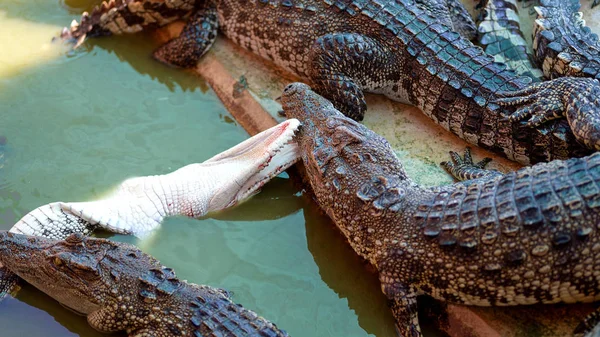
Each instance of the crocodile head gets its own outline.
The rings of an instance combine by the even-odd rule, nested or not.
[[[286,333],[255,313],[230,300],[228,291],[204,285],[191,284],[178,278],[173,269],[163,266],[159,261],[130,244],[72,234],[62,241],[36,236],[30,236],[0,231],[0,262],[20,277],[74,311],[87,316],[88,323],[98,331],[107,333],[125,330],[131,336],[257,336],[288,337]]]
[[[205,161],[201,164],[208,168],[214,167],[215,188],[209,197],[208,211],[217,211],[232,206],[254,194],[269,180],[283,171],[299,159],[299,154],[297,145],[293,139],[295,133],[300,125],[299,120],[291,119],[283,122],[250,138],[239,144]]]
[[[64,305],[81,314],[89,314],[101,308],[100,293],[109,291],[110,287],[106,282],[107,276],[103,272],[100,262],[107,256],[114,245],[107,240],[90,240],[79,234],[73,234],[64,241],[58,241],[44,237],[30,236],[5,232],[0,232],[0,262],[17,275],[55,299]]]
[[[299,83],[294,83],[287,86],[281,98],[283,108],[287,117],[300,119],[302,128],[296,137],[308,177],[320,205],[336,223],[354,224],[359,218],[371,218],[392,213],[384,211],[390,208],[396,211],[402,210],[403,202],[410,193],[410,189],[416,186],[407,176],[400,162],[394,153],[390,145],[384,138],[358,123],[344,116],[326,99],[310,90],[309,86]],[[339,226],[343,233],[356,245],[358,233],[351,233],[353,226]],[[368,244],[361,244],[360,249],[369,250]]]
[[[314,174],[314,178],[323,178],[335,170],[337,175],[344,178],[348,175],[355,175],[357,171],[368,170],[364,173],[371,172],[375,174],[384,166],[386,171],[398,173],[406,178],[406,174],[388,142],[384,138],[357,122],[346,117],[334,107],[332,103],[323,97],[312,91],[308,85],[301,83],[292,83],[285,88],[281,98],[282,106],[287,117],[298,119],[302,124],[301,132],[296,136],[305,166]],[[373,174],[358,174],[357,179],[361,180]]]

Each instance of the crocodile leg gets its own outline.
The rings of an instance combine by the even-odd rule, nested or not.
[[[315,90],[331,100],[336,107],[347,116],[355,120],[361,121],[367,108],[362,88],[369,88],[384,87],[387,82],[393,82],[394,79],[386,78],[386,70],[391,71],[389,65],[393,57],[392,53],[376,41],[360,34],[350,33],[338,33],[334,34],[328,34],[318,38],[312,47],[309,56],[309,78],[313,81]]]
[[[457,152],[449,151],[452,161],[446,161],[441,163],[441,166],[458,181],[463,181],[481,178],[488,176],[492,177],[495,176],[500,176],[503,174],[496,170],[491,170],[485,169],[486,165],[493,159],[487,157],[476,163],[474,163],[471,155],[470,147],[466,147],[463,159]]]
[[[407,289],[404,285],[386,283],[382,278],[382,290],[390,301],[390,305],[396,324],[396,328],[398,336],[407,337],[418,337],[422,336],[418,320],[417,294],[414,289]]]
[[[174,66],[185,68],[194,67],[202,56],[208,51],[216,39],[218,26],[217,10],[215,6],[211,4],[206,4],[206,6],[196,11],[189,19],[180,36],[171,40],[164,45],[160,47],[153,53],[153,57],[163,63]]]
[[[587,78],[578,79],[571,77],[564,77],[539,83],[535,83],[524,89],[516,91],[496,93],[502,98],[497,99],[496,103],[502,106],[516,106],[516,112],[507,118],[512,121],[517,121],[529,118],[526,124],[531,127],[536,127],[547,121],[565,116],[577,140],[591,149],[600,150],[600,108],[598,80]]]
[[[19,288],[18,284],[19,278],[7,268],[5,266],[0,266],[0,301],[7,295],[16,292]]]
[[[584,319],[576,328],[574,331],[574,337],[597,337],[600,333],[600,307],[584,318]]]
[[[461,34],[465,39],[472,40],[476,37],[477,31],[475,23],[462,3],[458,0],[415,0],[416,4],[422,9],[426,10],[438,19],[440,23],[444,24],[453,28],[453,30]]]
[[[473,19],[461,1],[457,0],[447,0],[448,8],[451,16],[452,22],[452,27],[464,37],[469,40],[474,40],[477,34],[477,28],[475,23]]]
[[[159,337],[152,330],[145,328],[146,329],[137,330],[133,332],[129,333],[129,337]]]
[[[505,63],[518,74],[530,77],[536,81],[543,79],[543,74],[541,70],[536,68],[531,61],[533,57],[528,49],[528,45],[520,28],[520,22],[517,9],[516,0],[481,0],[478,6],[481,10],[478,19],[478,34],[477,39],[479,44],[484,47],[487,54],[493,55],[496,61]]]

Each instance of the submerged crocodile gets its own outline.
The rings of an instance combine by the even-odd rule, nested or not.
[[[27,214],[11,228],[11,232],[45,237],[60,240],[73,233],[89,234],[97,228],[112,232],[142,236],[157,228],[165,217],[179,215],[198,217],[212,211],[216,211],[232,206],[254,194],[270,179],[282,172],[299,159],[298,149],[292,138],[299,125],[298,120],[288,120],[258,134],[202,163],[188,165],[169,174],[132,178],[125,181],[111,194],[104,199],[86,202],[55,202],[40,207]],[[6,294],[11,291],[15,284],[13,275],[4,268],[0,268],[0,294]]]
[[[345,114],[357,120],[362,120],[366,107],[363,91],[385,94],[395,100],[416,105],[438,124],[469,142],[504,155],[525,164],[588,154],[590,149],[600,148],[600,124],[594,120],[600,111],[600,102],[596,101],[600,83],[591,79],[565,78],[529,85],[531,78],[518,76],[456,32],[448,25],[442,24],[411,0],[218,0],[208,1],[176,0],[113,0],[98,7],[90,14],[84,13],[80,23],[63,32],[63,38],[82,41],[85,37],[138,31],[167,23],[193,11],[180,36],[158,49],[153,56],[166,63],[185,67],[194,66],[198,60],[212,45],[218,28],[237,44],[312,82],[316,90],[328,98]],[[509,91],[516,97],[504,98]]]
[[[191,284],[178,279],[172,269],[161,265],[159,261],[129,244],[110,241],[105,239],[87,238],[81,234],[71,234],[63,242],[47,238],[0,232],[0,261],[17,275],[72,310],[87,316],[88,323],[98,331],[106,333],[125,331],[131,337],[198,337],[202,336],[259,337],[283,337],[289,335],[274,324],[232,301],[227,291],[204,285]]]
[[[378,271],[382,290],[389,299],[398,330],[402,336],[420,336],[416,297],[423,293],[444,301],[481,306],[502,306],[565,302],[588,302],[600,300],[600,238],[597,225],[600,221],[600,153],[581,158],[539,164],[506,174],[481,170],[482,166],[458,164],[458,176],[467,171],[478,179],[437,187],[422,187],[410,179],[387,141],[364,126],[344,116],[328,101],[315,93],[305,84],[295,83],[286,87],[281,99],[286,117],[300,119],[302,128],[296,137],[309,180],[318,203],[332,219],[358,255],[370,262]],[[599,317],[593,315],[575,330],[583,334],[594,325]]]

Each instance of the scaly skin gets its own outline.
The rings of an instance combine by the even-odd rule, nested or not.
[[[543,72],[535,67],[532,62],[533,58],[523,35],[521,31],[516,0],[481,0],[478,5],[480,12],[478,19],[478,33],[477,40],[480,45],[482,45],[486,53],[493,55],[498,62],[504,63],[518,74],[530,77],[536,82],[543,79]]]
[[[583,13],[579,12],[580,4],[579,0],[542,0],[536,9],[537,15],[534,26],[534,55],[537,61],[542,67],[545,77],[552,78],[567,76],[590,77],[600,79],[600,45],[597,35],[591,32],[590,28],[585,26],[585,22],[582,18]]]
[[[416,4],[422,9],[426,10],[438,19],[438,22],[447,26],[452,27],[452,29],[468,40],[474,40],[477,34],[477,28],[475,23],[463,4],[458,0],[415,0]]]
[[[382,289],[390,301],[398,329],[402,336],[419,336],[416,295],[423,292],[441,300],[469,305],[500,306],[565,302],[588,302],[600,299],[600,259],[596,257],[600,250],[600,238],[597,225],[600,221],[600,152],[588,157],[540,164],[503,175],[492,175],[447,186],[429,188],[420,186],[410,179],[387,141],[361,124],[345,117],[328,101],[313,92],[305,84],[295,83],[285,89],[281,99],[286,116],[299,119],[303,125],[297,139],[309,180],[318,202],[345,236],[357,254],[371,263],[378,271]]]
[[[262,337],[283,337],[289,335],[255,313],[233,302],[226,291],[208,286],[192,284],[178,279],[172,269],[162,266],[159,261],[141,251],[133,245],[114,242],[104,239],[87,238],[81,234],[72,234],[63,241],[31,236],[0,232],[0,261],[20,277],[66,306],[87,316],[88,323],[97,330],[104,333],[124,331],[131,337],[197,337],[201,336]]]
[[[267,181],[285,170],[299,159],[298,149],[292,138],[299,125],[298,120],[289,120],[260,133],[228,150],[217,155],[202,163],[191,164],[165,175],[139,177],[128,179],[118,186],[115,192],[103,199],[86,202],[55,202],[40,207],[27,214],[11,228],[11,232],[45,237],[60,240],[64,239],[72,233],[90,234],[96,229],[100,228],[112,232],[143,236],[158,228],[165,217],[180,215],[192,217],[200,217],[209,212],[221,210],[234,205],[257,192]],[[0,267],[0,298],[13,290],[16,283],[10,271]]]
[[[528,87],[528,78],[518,76],[468,41],[408,0],[272,0],[215,0],[203,6],[216,8],[219,29],[237,44],[312,82],[316,90],[330,99],[345,115],[361,120],[366,109],[363,91],[381,93],[393,99],[416,105],[437,123],[471,143],[502,154],[511,159],[526,164],[588,154],[588,150],[577,141],[600,149],[600,124],[586,123],[589,128],[581,132],[563,120],[549,121],[536,128],[531,128],[521,121],[504,117],[514,114],[523,119],[531,112],[541,113],[551,106],[551,117],[564,116],[569,106],[584,119],[593,119],[600,111],[600,103],[589,93],[600,84],[571,78],[560,83],[567,89],[557,91],[558,82],[551,81]],[[185,34],[169,43],[168,50],[161,50],[161,60],[173,60],[180,64],[194,64],[195,60],[181,60],[181,46],[190,44],[189,39],[210,34]],[[511,99],[498,104],[503,95],[512,91],[523,93],[523,100]],[[75,25],[64,37],[81,35],[79,26]],[[108,27],[112,21],[101,21],[96,24]],[[196,16],[196,21],[188,22],[188,27],[202,21]],[[209,31],[216,31],[216,25],[206,25]],[[592,88],[581,93],[577,91],[583,86]],[[202,37],[199,45],[210,45]],[[530,87],[533,96],[525,92]],[[203,51],[188,54],[201,55]],[[94,13],[92,17],[105,17]],[[543,91],[543,95],[530,98]]]

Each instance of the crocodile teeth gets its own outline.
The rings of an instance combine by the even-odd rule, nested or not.
[[[60,38],[63,39],[70,39],[72,37],[71,32],[67,27],[63,27],[63,28],[60,34]]]
[[[84,41],[86,36],[86,34],[82,34],[77,40],[77,41],[73,48],[74,49],[78,48]]]

